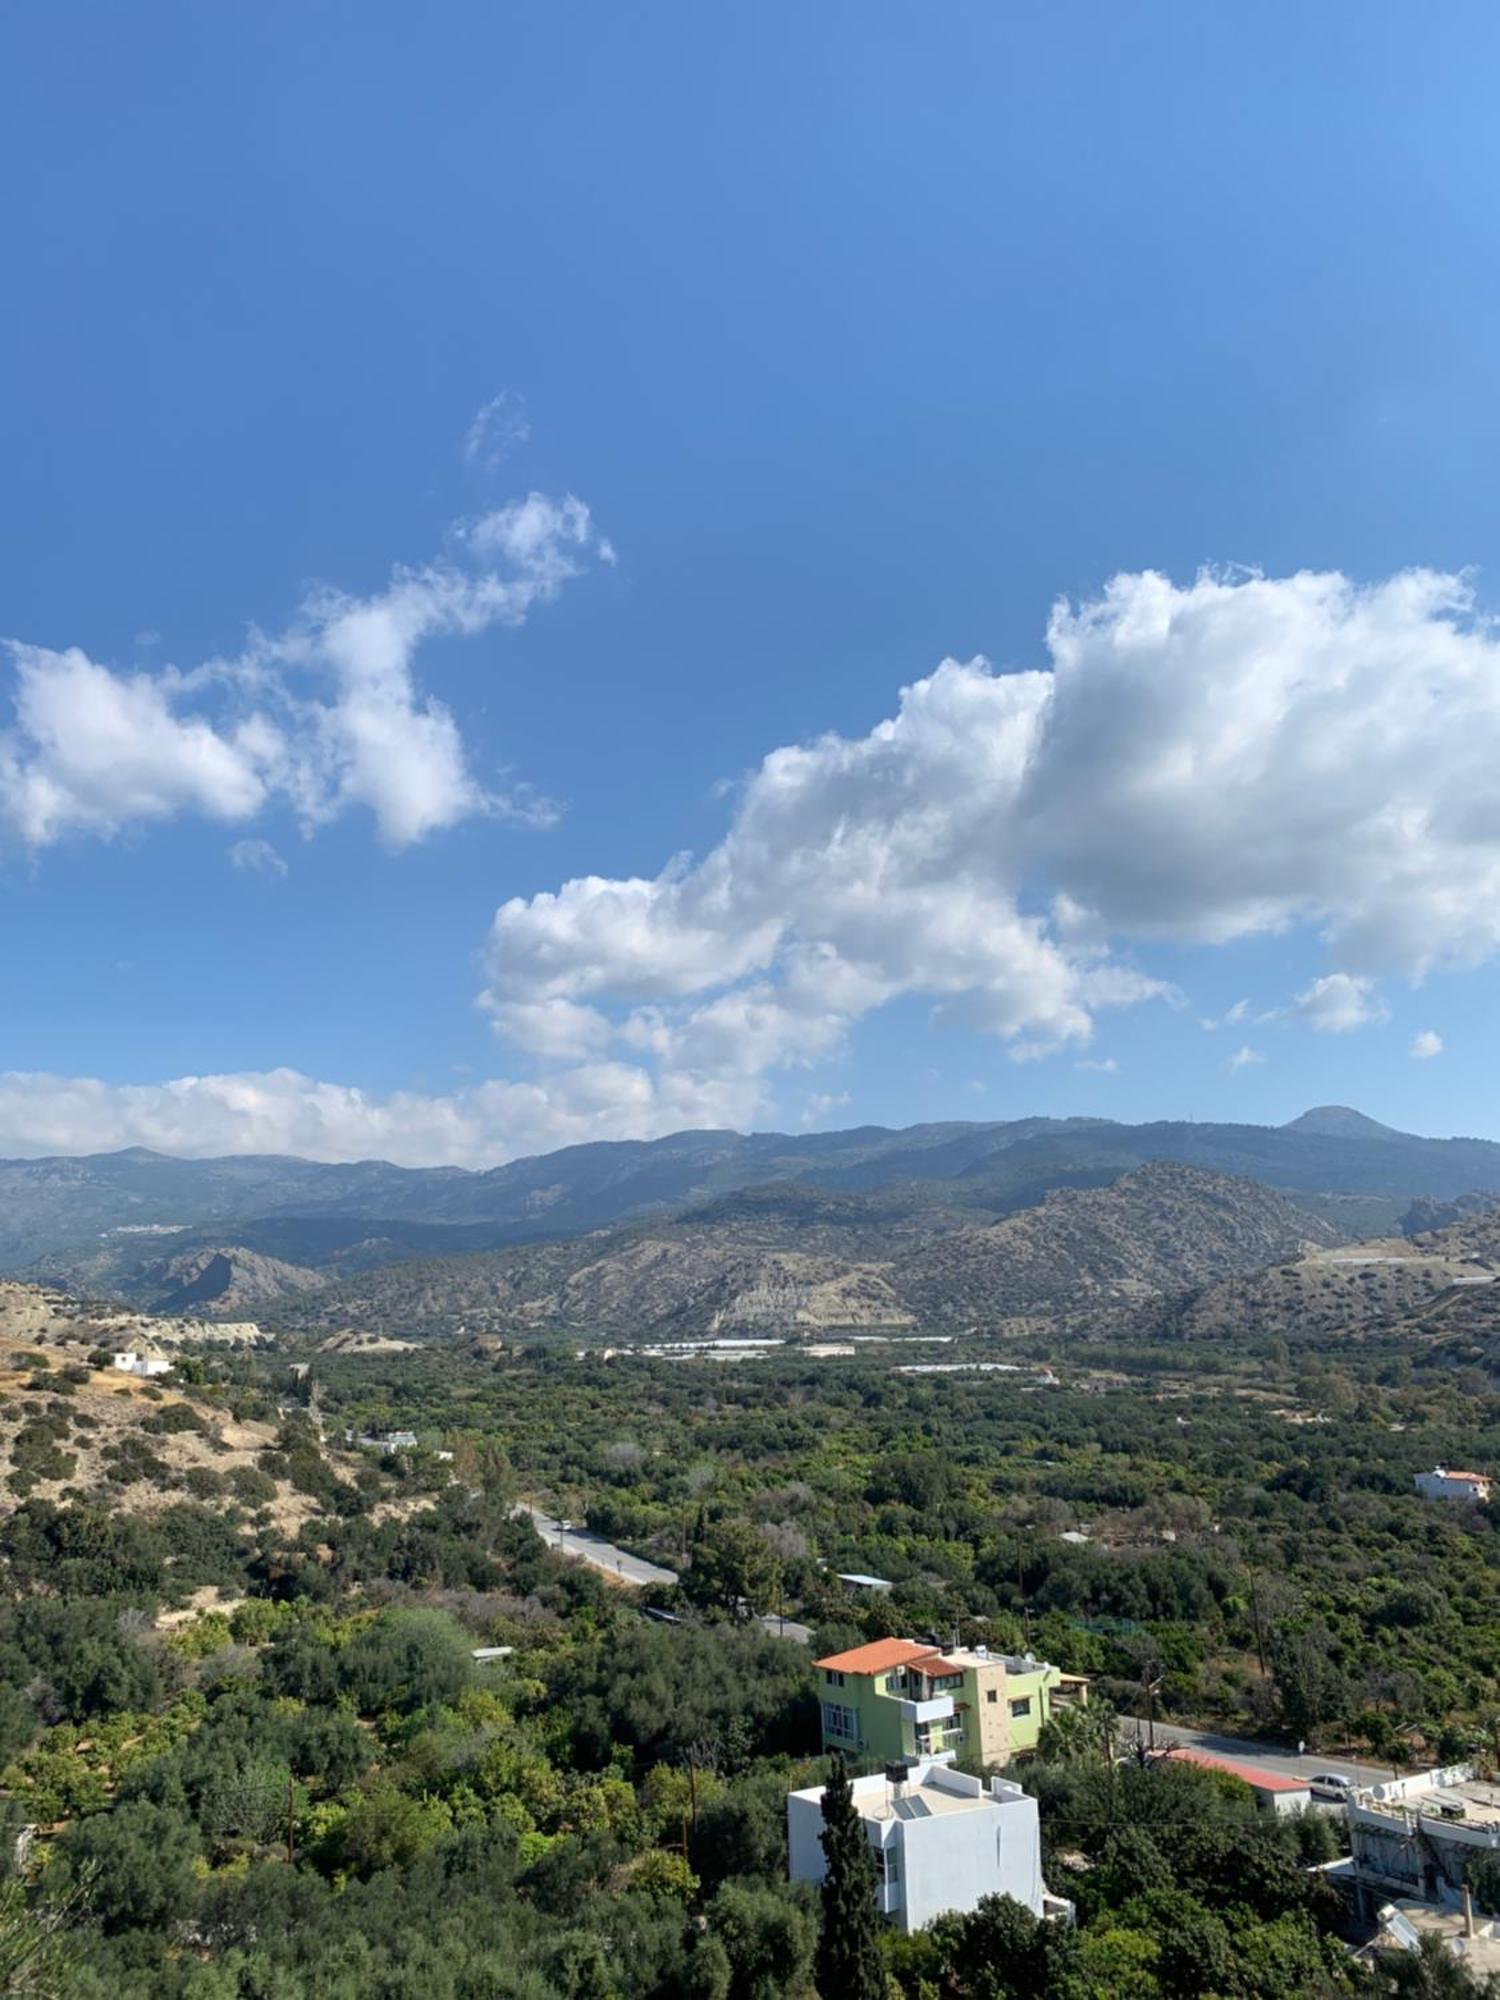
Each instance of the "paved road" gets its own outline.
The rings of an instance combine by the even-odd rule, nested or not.
[[[676,1572],[630,1554],[585,1528],[571,1527],[565,1529],[560,1521],[534,1506],[523,1503],[515,1511],[528,1515],[548,1546],[635,1586],[674,1585],[680,1580]],[[810,1646],[813,1632],[806,1625],[768,1613],[758,1621],[770,1634]]]
[[[1299,1758],[1295,1750],[1159,1722],[1155,1724],[1156,1743],[1182,1743],[1281,1776],[1308,1778],[1320,1773],[1333,1773],[1364,1786],[1389,1781],[1395,1773],[1389,1765],[1376,1765],[1325,1752],[1311,1752]],[[1133,1734],[1146,1738],[1146,1722],[1122,1717],[1122,1736],[1128,1740]]]
[[[758,1621],[770,1634],[807,1646],[813,1644],[813,1633],[811,1627],[788,1618],[781,1618],[774,1614],[766,1614]]]
[[[562,1553],[636,1586],[659,1585],[669,1586],[678,1583],[677,1573],[634,1556],[584,1528],[564,1527],[560,1521],[532,1506],[524,1504],[515,1511],[526,1513],[548,1545]]]

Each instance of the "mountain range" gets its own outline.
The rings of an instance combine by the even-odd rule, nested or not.
[[[1017,1318],[1131,1303],[1294,1257],[1335,1240],[1330,1226],[1261,1185],[1167,1162],[1151,1162],[1105,1188],[1057,1189],[1031,1208],[982,1222],[958,1209],[906,1208],[890,1189],[866,1197],[782,1183],[730,1196],[666,1219],[549,1243],[468,1256],[396,1264],[289,1302],[288,1317],[304,1330],[350,1326],[415,1333],[565,1331],[670,1337],[845,1329],[990,1329]]]
[[[794,1135],[688,1131],[660,1140],[579,1146],[483,1172],[246,1156],[192,1161],[136,1150],[102,1156],[0,1162],[0,1270],[160,1312],[302,1317],[322,1325],[534,1325],[693,1330],[775,1324],[904,1326],[977,1322],[1101,1299],[1123,1302],[1235,1281],[1355,1238],[1380,1237],[1486,1214],[1489,1204],[1473,1190],[1500,1185],[1500,1144],[1478,1139],[1435,1140],[1398,1132],[1345,1107],[1320,1107],[1281,1127],[1047,1119]]]
[[[260,1248],[296,1261],[290,1223],[321,1258],[399,1222],[398,1243],[410,1253],[449,1239],[427,1232],[466,1231],[454,1248],[558,1237],[697,1204],[751,1185],[806,1180],[825,1188],[861,1192],[903,1182],[944,1184],[946,1198],[1001,1213],[1029,1205],[1056,1186],[1105,1184],[1147,1160],[1164,1159],[1258,1180],[1291,1192],[1450,1199],[1500,1182],[1500,1143],[1470,1138],[1432,1139],[1398,1132],[1343,1107],[1321,1107],[1282,1126],[1032,1118],[999,1123],[949,1123],[797,1135],[690,1130],[652,1141],[599,1142],[523,1159],[493,1169],[403,1168],[376,1161],[330,1165],[274,1155],[182,1160],[138,1148],[104,1155],[0,1161],[0,1265],[9,1268],[123,1232],[160,1233],[254,1223],[274,1226]]]

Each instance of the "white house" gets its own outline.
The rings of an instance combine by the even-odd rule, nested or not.
[[[1039,1917],[1071,1919],[1073,1905],[1048,1893],[1042,1880],[1037,1801],[1012,1782],[993,1778],[988,1784],[930,1760],[852,1781],[853,1799],[874,1855],[879,1909],[906,1933],[920,1928],[946,1911],[971,1912],[985,1896],[1004,1894],[1015,1898]],[[793,1881],[821,1882],[827,1869],[821,1842],[823,1787],[793,1792],[788,1797],[789,1873]]]
[[[377,1450],[387,1454],[405,1450],[414,1450],[418,1448],[418,1438],[414,1432],[400,1430],[379,1434],[357,1434],[345,1431],[345,1441],[367,1449]]]
[[[1478,1504],[1489,1501],[1492,1479],[1486,1474],[1440,1466],[1429,1473],[1420,1473],[1415,1476],[1415,1489],[1425,1497]]]
[[[163,1375],[171,1371],[174,1364],[167,1358],[134,1350],[113,1352],[110,1365],[116,1370],[147,1378]]]

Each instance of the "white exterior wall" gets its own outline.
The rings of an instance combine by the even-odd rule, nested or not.
[[[1312,1803],[1310,1791],[1305,1788],[1291,1790],[1268,1790],[1257,1793],[1257,1801],[1277,1816],[1287,1816],[1299,1814],[1310,1809]]]
[[[787,1804],[788,1825],[789,1876],[791,1880],[821,1883],[827,1870],[821,1843],[823,1824],[820,1791],[790,1793]]]
[[[112,1356],[112,1365],[115,1370],[149,1378],[170,1372],[173,1365],[171,1361],[159,1356],[145,1356],[135,1350],[115,1352]]]
[[[971,1912],[986,1895],[1009,1894],[1039,1917],[1044,1913],[1037,1802],[1015,1785],[994,1779],[988,1792],[981,1782],[941,1766],[928,1766],[920,1772],[920,1783],[975,1801],[969,1809],[910,1819],[897,1818],[889,1809],[890,1792],[882,1777],[854,1781],[854,1801],[872,1848],[883,1849],[888,1858],[879,1907],[905,1931],[917,1930],[946,1911]],[[822,1845],[822,1788],[788,1795],[789,1878],[820,1883],[827,1870]]]
[[[1475,1479],[1448,1473],[1439,1468],[1432,1472],[1416,1474],[1415,1479],[1416,1490],[1425,1497],[1468,1502],[1477,1504],[1489,1500],[1490,1482],[1485,1479]]]
[[[973,1911],[985,1895],[1009,1894],[1039,1917],[1043,1911],[1037,1801],[1023,1794],[998,1809],[936,1816],[920,1821],[894,1822],[900,1855],[901,1924],[905,1930],[919,1929],[946,1911]]]

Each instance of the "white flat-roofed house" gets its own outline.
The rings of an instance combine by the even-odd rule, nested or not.
[[[1489,1501],[1493,1481],[1489,1474],[1440,1466],[1429,1472],[1420,1473],[1415,1476],[1415,1488],[1423,1497],[1479,1504]]]
[[[1473,1766],[1462,1765],[1417,1774],[1355,1791],[1345,1806],[1351,1850],[1349,1857],[1322,1870],[1330,1881],[1356,1891],[1363,1915],[1373,1918],[1384,1904],[1405,1899],[1438,1908],[1462,1910],[1464,1889],[1475,1861],[1481,1856],[1500,1857],[1500,1786],[1473,1778]]]
[[[1038,1917],[1072,1917],[1072,1905],[1046,1891],[1042,1877],[1037,1802],[1018,1785],[996,1778],[987,1784],[939,1763],[917,1763],[897,1783],[893,1773],[853,1779],[853,1800],[874,1856],[879,1910],[905,1932],[919,1929],[946,1911],[972,1912],[986,1895],[1011,1895]],[[788,1795],[789,1872],[792,1880],[818,1883],[824,1878],[822,1786]]]
[[[147,1379],[169,1373],[174,1364],[165,1357],[134,1350],[112,1352],[110,1365],[116,1370],[130,1373]]]

